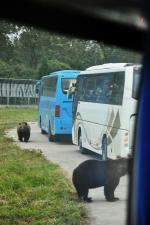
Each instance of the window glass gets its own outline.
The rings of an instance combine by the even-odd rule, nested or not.
[[[45,142],[44,138],[40,146],[41,151],[45,152],[45,146],[47,146],[48,151],[56,147],[58,156],[56,159],[57,163],[62,165],[70,174],[70,168],[75,168],[79,162],[79,152],[88,153],[80,160],[93,159],[93,155],[90,151],[94,153],[94,158],[99,160],[99,157],[113,159],[120,157],[127,158],[134,148],[137,118],[137,104],[128,97],[125,100],[126,104],[121,107],[123,95],[138,98],[138,70],[134,71],[135,75],[130,74],[132,79],[128,80],[127,95],[123,94],[124,86],[124,72],[111,72],[117,71],[122,67],[122,71],[127,70],[133,71],[133,67],[139,68],[141,63],[142,55],[128,50],[119,48],[113,45],[109,46],[100,40],[81,39],[55,34],[49,31],[38,30],[33,27],[1,21],[0,26],[1,42],[0,49],[0,134],[9,125],[16,123],[16,117],[13,115],[19,115],[18,122],[22,120],[32,120],[30,113],[28,113],[27,108],[19,107],[13,107],[17,113],[10,108],[12,105],[17,106],[25,105],[31,107],[38,102],[38,123],[41,133],[50,133],[50,128],[52,128],[52,134],[56,135],[56,144]],[[90,207],[90,218],[98,224],[110,224],[125,225],[128,194],[128,176],[124,176],[120,180],[115,192],[109,193],[104,192],[102,186],[102,191],[90,190],[88,197],[93,197],[94,203]],[[4,181],[0,186],[2,192],[0,196],[1,208],[1,213],[0,224],[8,224],[8,221],[13,217],[14,225],[20,222],[30,221],[30,215],[20,220],[12,214],[14,203],[12,206],[12,198],[6,197],[8,193],[12,196],[16,206],[20,204],[20,199],[18,194],[14,195],[14,188],[10,188],[6,181],[5,177],[10,178],[10,171],[8,167],[15,170],[14,163],[14,154],[4,154],[4,149],[0,147],[0,154],[4,162],[8,161],[7,156],[11,157],[9,161],[10,165],[7,163],[2,164],[4,172],[0,176],[1,182]],[[57,224],[74,224],[86,224],[87,220],[76,197],[72,197],[72,193],[78,194],[75,188],[67,194],[67,202],[63,195],[63,189],[56,201],[57,208],[50,219],[50,223],[55,220]],[[58,72],[64,70],[73,70],[71,69],[83,70],[84,74],[78,76],[79,82],[74,86],[75,79],[69,79],[71,76],[65,76],[59,83],[59,91],[57,86]],[[41,201],[44,197],[37,195],[34,200],[26,204],[26,209],[35,208],[35,203],[39,210],[32,219],[36,225],[39,221],[39,213],[42,209],[43,205]],[[107,18],[116,18],[116,22],[125,20],[123,15],[111,14],[110,10],[102,13],[105,14]],[[50,198],[48,188],[45,194],[49,203],[51,197],[55,199],[55,189],[60,183],[58,178],[58,182],[54,182]],[[40,135],[31,123],[31,129],[35,139],[34,141],[38,143]],[[41,81],[40,92],[38,96],[35,92],[35,83],[40,80]],[[55,118],[55,106],[60,104],[60,117]],[[136,43],[129,43],[130,34],[127,34],[125,44],[136,47]],[[6,153],[8,149],[6,142],[6,138],[1,137],[1,146],[6,146]],[[43,208],[42,220],[47,222],[47,212]],[[132,18],[127,15],[126,19],[130,24],[135,21],[136,17]],[[24,208],[17,210],[17,206],[13,213],[24,214]],[[138,25],[144,25],[144,18],[137,18]],[[118,197],[121,200],[116,203],[105,203],[105,200],[116,201]],[[69,161],[70,167],[65,167],[71,154],[73,159]],[[58,142],[57,133],[62,134],[63,138]],[[120,175],[120,164],[118,169],[114,173],[114,179],[118,170],[118,178]],[[10,181],[15,184],[16,180],[14,175]],[[96,4],[94,13],[100,13]],[[29,198],[31,186],[26,189]],[[91,67],[100,72],[89,74],[93,70]],[[21,154],[19,160],[24,161],[24,154]],[[3,83],[2,79],[10,79],[8,83]],[[125,27],[125,22],[122,30],[118,30],[119,36]],[[110,37],[114,44],[115,34]],[[61,156],[61,162],[58,154],[64,152]],[[105,68],[102,73],[98,68]],[[98,207],[106,205],[102,210]],[[125,10],[122,4],[118,6]],[[55,98],[59,92],[59,99]],[[64,212],[62,218],[62,205]],[[104,177],[108,180],[107,173]],[[24,179],[21,173],[20,179]],[[67,99],[64,101],[63,94]],[[53,139],[49,135],[48,139]],[[23,86],[21,81],[24,80]],[[27,161],[26,168],[29,164]],[[88,8],[90,4],[86,4]],[[73,146],[71,142],[71,134]],[[65,151],[69,148],[70,151]]]
[[[93,77],[88,77],[87,80],[86,85],[86,89],[84,97],[84,100],[87,101],[95,102],[95,87],[96,89],[95,83],[95,79],[94,81]]]
[[[139,93],[140,83],[141,77],[140,73],[141,69],[140,68],[136,69],[138,68],[135,68],[133,74],[133,82],[132,93],[132,97],[138,100],[139,98]]]
[[[43,96],[48,96],[55,97],[56,91],[57,78],[55,77],[51,77],[49,78],[44,78],[43,81]]]
[[[77,79],[72,78],[74,79],[68,78],[62,78],[62,90],[64,94],[67,94],[68,91],[71,87],[75,86]]]
[[[80,101],[85,101],[86,87],[87,78],[83,76],[81,76],[78,80],[77,87],[77,91],[75,91],[79,94],[77,94]]]
[[[87,77],[82,79],[84,80],[83,83],[82,88],[78,88],[80,89],[80,99],[81,101],[85,101],[101,103],[106,104],[120,105],[122,104],[124,85],[124,72],[116,72],[112,73],[108,73],[96,75],[87,75]]]

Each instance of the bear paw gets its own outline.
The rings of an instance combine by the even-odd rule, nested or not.
[[[105,199],[110,202],[118,201],[120,199],[116,197],[112,198],[114,199]]]
[[[84,198],[84,202],[85,201],[89,203],[92,202],[92,198],[90,197],[86,197],[88,198]]]

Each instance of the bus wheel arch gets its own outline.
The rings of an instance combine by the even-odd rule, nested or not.
[[[41,114],[40,116],[40,123],[39,124],[41,129]]]
[[[87,153],[87,149],[85,149],[82,145],[82,134],[81,127],[79,127],[78,130],[78,140],[79,152],[83,154],[86,154]]]
[[[40,122],[41,134],[46,134],[46,131],[42,129],[42,123],[41,114],[40,116]]]

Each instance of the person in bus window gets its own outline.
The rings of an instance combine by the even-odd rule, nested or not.
[[[99,102],[100,101],[103,90],[102,87],[102,82],[100,81],[97,86],[95,93],[96,98],[96,102]]]

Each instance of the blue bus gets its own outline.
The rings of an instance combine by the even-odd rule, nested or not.
[[[67,135],[71,135],[72,131],[72,107],[73,97],[69,95],[69,89],[76,85],[77,78],[80,72],[79,70],[62,70],[64,71],[60,71],[54,72],[46,76],[43,76],[40,83],[39,99],[38,114],[38,122],[39,126],[41,129],[41,133],[47,133],[49,138],[49,141],[53,141],[55,140],[60,136]]]

